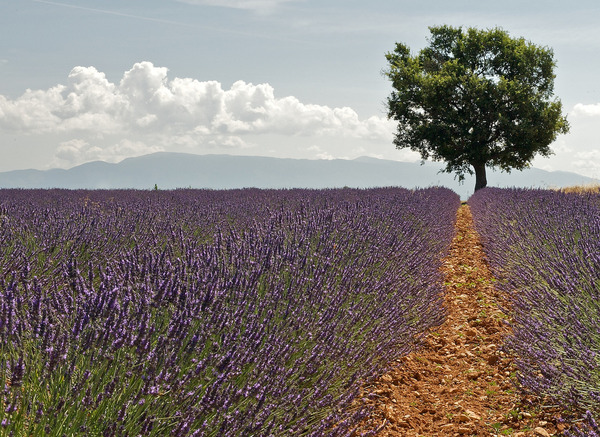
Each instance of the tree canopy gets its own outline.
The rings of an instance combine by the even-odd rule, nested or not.
[[[476,174],[475,191],[486,186],[486,167],[496,167],[508,172],[512,169],[520,170],[528,167],[535,155],[549,156],[552,152],[549,146],[560,133],[567,133],[569,128],[566,117],[562,115],[562,103],[554,96],[555,63],[552,49],[535,45],[522,38],[513,38],[504,30],[497,28],[487,30],[454,28],[450,26],[429,27],[431,35],[428,46],[412,56],[408,46],[398,42],[394,51],[385,54],[390,67],[383,73],[391,80],[394,90],[388,98],[388,116],[399,123],[394,143],[398,149],[407,148],[419,152],[423,160],[446,161],[444,171],[457,174],[460,181],[464,180],[465,174]]]

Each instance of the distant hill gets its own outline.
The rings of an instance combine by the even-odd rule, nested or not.
[[[120,188],[151,189],[156,185],[159,189],[194,188],[227,189],[248,187],[267,188],[311,188],[401,186],[409,188],[435,186],[446,186],[459,193],[464,200],[473,192],[474,179],[469,176],[461,186],[450,174],[438,173],[442,165],[438,163],[411,163],[363,157],[352,160],[323,160],[287,159],[251,156],[215,155],[201,155],[161,152],[134,158],[129,158],[115,164],[97,161],[77,166],[70,169],[24,170],[0,172],[0,188],[71,188],[103,189]],[[562,172],[550,172],[534,168],[509,174],[488,171],[488,186],[539,187],[543,188],[595,183],[600,182],[574,173]]]

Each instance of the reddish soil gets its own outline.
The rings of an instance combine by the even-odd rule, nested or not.
[[[361,432],[377,429],[377,436],[550,436],[564,429],[557,413],[544,407],[539,400],[524,397],[518,390],[513,359],[502,350],[503,338],[511,332],[504,314],[499,308],[504,298],[494,288],[494,279],[488,268],[479,238],[475,230],[468,205],[462,205],[458,212],[455,237],[448,257],[444,260],[443,271],[445,275],[445,304],[448,315],[444,324],[426,335],[417,351],[399,360],[392,370],[373,384],[364,388],[363,401],[374,407],[374,412],[363,424]]]

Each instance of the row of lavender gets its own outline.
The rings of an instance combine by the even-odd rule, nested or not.
[[[482,238],[485,250],[498,281],[498,286],[512,296],[514,324],[512,336],[506,345],[516,354],[521,384],[531,392],[567,409],[589,411],[588,418],[600,415],[600,193],[578,194],[547,190],[486,188],[475,193],[469,200],[476,227]]]
[[[238,190],[225,192],[192,190],[160,191],[0,191],[0,401],[0,430],[3,435],[273,435],[345,435],[366,412],[349,408],[362,384],[413,347],[415,336],[442,321],[440,260],[449,247],[459,198],[449,190],[436,188],[414,191],[391,188],[366,190]]]

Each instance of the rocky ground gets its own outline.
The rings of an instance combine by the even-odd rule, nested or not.
[[[487,266],[479,238],[475,230],[468,205],[461,205],[457,220],[457,234],[443,268],[446,279],[445,303],[448,315],[445,323],[423,339],[421,347],[415,352],[399,360],[396,366],[371,386],[364,387],[364,399],[375,408],[375,412],[365,421],[363,430],[378,429],[377,436],[548,436],[557,434],[565,428],[559,414],[540,400],[526,397],[518,391],[513,360],[502,350],[503,340],[510,329],[499,306],[507,304],[494,288],[494,279]]]

